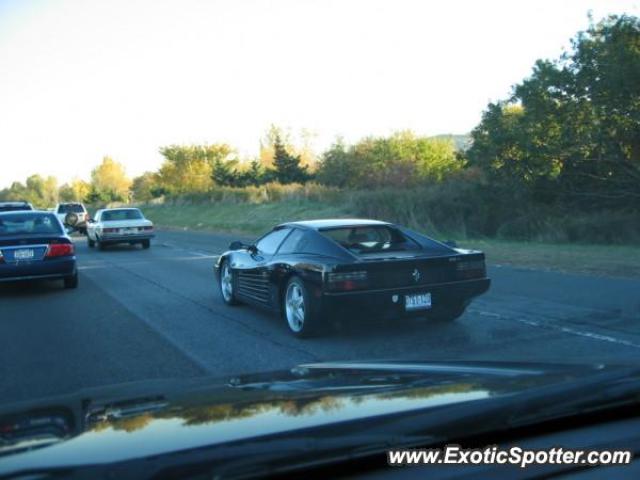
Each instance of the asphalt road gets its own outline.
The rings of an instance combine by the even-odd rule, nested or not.
[[[80,388],[147,379],[233,374],[287,368],[302,362],[351,359],[508,360],[527,361],[633,363],[640,361],[640,279],[608,279],[493,266],[489,270],[494,283],[490,292],[474,302],[466,314],[454,323],[432,323],[425,321],[346,325],[324,337],[299,341],[288,334],[285,322],[271,314],[248,307],[229,308],[221,302],[211,270],[216,255],[225,249],[232,237],[188,232],[160,232],[150,251],[124,245],[103,251],[89,250],[83,238],[76,238],[81,282],[78,290],[63,290],[58,283],[0,285],[0,403],[70,392]]]

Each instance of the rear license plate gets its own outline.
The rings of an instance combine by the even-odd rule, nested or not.
[[[423,293],[419,294],[407,295],[405,297],[405,310],[409,311],[418,310],[431,309],[431,293]]]
[[[15,250],[14,253],[14,259],[17,260],[29,260],[34,258],[34,250],[32,249],[21,249],[19,250]]]

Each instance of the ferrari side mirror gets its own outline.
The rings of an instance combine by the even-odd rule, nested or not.
[[[229,246],[229,250],[239,250],[243,248],[244,248],[244,244],[242,242],[238,241],[233,241]]]

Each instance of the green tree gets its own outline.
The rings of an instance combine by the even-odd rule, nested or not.
[[[468,153],[470,165],[479,166],[500,186],[508,185],[513,192],[528,193],[534,201],[570,203],[585,209],[609,207],[631,208],[640,206],[640,23],[637,17],[611,16],[579,33],[573,40],[573,50],[555,61],[537,61],[531,76],[515,86],[513,97],[503,102],[490,104],[479,126],[472,132],[473,144]]]
[[[161,148],[160,153],[166,158],[158,173],[158,186],[170,194],[200,193],[209,191],[214,183],[212,178],[214,165],[219,161],[228,161],[233,151],[228,144],[215,144],[211,145],[173,145]]]
[[[388,137],[368,137],[347,148],[340,139],[322,155],[317,174],[318,180],[324,184],[347,188],[396,187],[408,187],[431,182],[439,182],[463,168],[464,162],[457,156],[453,142],[449,139],[420,137],[408,131],[394,133]]]
[[[128,201],[130,193],[131,181],[127,176],[123,165],[113,160],[111,157],[105,156],[102,161],[91,173],[91,191],[88,196],[92,201],[106,203],[114,201]]]
[[[225,186],[239,186],[240,179],[237,171],[236,171],[238,160],[229,160],[218,158],[216,158],[213,163],[212,170],[212,179],[216,185]]]
[[[159,196],[159,193],[156,173],[152,172],[145,172],[133,180],[131,191],[133,200],[137,202],[147,202]]]
[[[70,202],[75,201],[74,194],[73,190],[69,184],[63,184],[59,189],[58,195],[61,202]]]
[[[86,181],[76,178],[69,183],[62,185],[59,190],[59,200],[65,202],[81,202],[86,200],[91,190],[91,185]]]
[[[260,162],[264,169],[272,169],[275,156],[275,147],[276,140],[284,145],[289,151],[293,151],[293,146],[291,142],[291,135],[281,127],[272,124],[267,130],[260,140],[260,155],[259,153]]]
[[[273,145],[274,155],[273,165],[275,178],[282,184],[295,183],[305,183],[309,178],[309,174],[306,166],[301,166],[301,158],[297,155],[293,155],[288,152],[279,135],[276,135]]]
[[[351,153],[347,148],[342,138],[339,138],[331,147],[322,154],[318,167],[317,176],[317,180],[322,184],[334,186],[342,188],[355,186],[355,179],[357,175],[356,164]]]
[[[3,189],[0,193],[0,198],[3,201],[28,201],[27,189],[25,185],[20,182],[15,182],[11,183],[10,187]]]
[[[265,170],[262,165],[258,160],[254,159],[250,163],[249,169],[245,173],[245,177],[246,184],[251,185],[257,186],[264,183],[264,178]]]

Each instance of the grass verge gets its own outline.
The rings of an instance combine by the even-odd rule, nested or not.
[[[227,203],[171,205],[170,204],[145,206],[144,211],[146,216],[159,226],[231,233],[235,233],[243,235],[258,235],[267,231],[277,224],[289,221],[317,218],[348,217],[349,213],[339,206],[334,206],[319,202],[308,200],[293,199],[293,200],[259,204],[243,203]]]
[[[145,215],[161,227],[230,233],[242,235],[257,236],[280,222],[316,218],[347,217],[354,216],[348,205],[332,204],[306,199],[292,199],[266,203],[233,203],[191,204],[177,205],[169,204],[144,206]],[[491,239],[459,239],[460,246],[484,250],[490,263],[561,272],[606,276],[640,278],[640,246],[567,244],[504,241]]]
[[[569,273],[632,278],[640,278],[640,246],[614,245],[560,244],[525,242],[516,242],[484,239],[475,241],[469,240],[459,242],[465,247],[479,249],[484,251],[490,264],[498,264]]]

